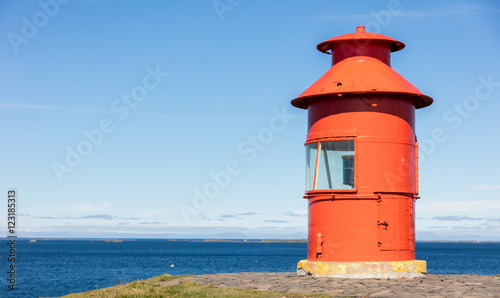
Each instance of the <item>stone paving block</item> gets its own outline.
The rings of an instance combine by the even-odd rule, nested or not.
[[[500,297],[500,277],[490,276],[455,275],[428,275],[424,277],[400,279],[345,279],[337,278],[333,279],[322,277],[298,276],[294,273],[252,273],[215,274],[194,276],[178,279],[183,281],[188,280],[201,284],[211,285],[215,287],[246,288],[284,292],[289,292],[306,294],[319,293],[332,296],[345,296],[390,297]],[[177,284],[175,279],[161,283],[162,287]]]

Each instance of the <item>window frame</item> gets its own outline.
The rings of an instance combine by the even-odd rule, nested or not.
[[[303,144],[305,146],[311,144],[317,143],[317,147],[316,159],[314,164],[314,168],[313,189],[309,190],[306,190],[306,193],[322,193],[326,192],[345,193],[353,193],[357,192],[358,188],[358,154],[357,153],[358,149],[358,145],[357,138],[353,136],[348,136],[344,137],[335,137],[315,139],[309,140]],[[318,166],[320,159],[321,142],[345,141],[350,140],[354,141],[354,187],[351,189],[316,189],[317,185],[317,177],[319,169]],[[305,188],[307,189],[308,184]],[[306,180],[307,183],[307,177]]]

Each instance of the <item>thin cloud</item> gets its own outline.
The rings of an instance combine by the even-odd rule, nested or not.
[[[100,214],[102,215],[89,215],[85,216],[77,217],[77,219],[97,219],[110,220],[114,219],[114,217],[110,215]]]
[[[289,223],[289,221],[281,220],[263,220],[263,222],[270,223]]]
[[[69,216],[56,216],[58,217],[50,216],[44,216],[34,217],[32,218],[43,219],[96,219],[111,220],[117,218],[110,215],[100,214],[96,215],[89,215],[77,217]]]
[[[281,230],[281,228],[277,226],[262,226],[258,227],[259,230],[266,231],[276,231]]]
[[[447,215],[449,216],[436,216],[430,219],[432,219],[442,221],[468,221],[479,220],[496,221],[500,221],[500,218],[496,217],[470,217],[465,215],[459,216],[453,216]]]
[[[155,221],[151,222],[142,222],[138,224],[145,225],[156,224],[160,224],[163,222],[158,221]]]
[[[110,112],[109,108],[101,107],[65,107],[48,105],[44,105],[24,103],[0,103],[0,108],[7,109],[33,110],[57,111],[70,114],[75,113],[101,113]]]
[[[395,13],[394,15],[409,18],[409,17],[418,18],[427,18],[440,17],[452,15],[464,15],[462,16],[478,15],[496,13],[500,12],[500,10],[491,9],[491,7],[487,7],[479,4],[473,3],[461,3],[452,5],[432,10],[424,11],[404,10],[399,13]]]
[[[307,215],[305,214],[301,214],[293,212],[289,210],[289,211],[283,213],[282,215],[286,216],[297,217],[301,217]]]
[[[132,113],[131,115],[139,117],[152,118],[157,118],[171,120],[193,120],[216,121],[239,121],[237,122],[246,121],[251,121],[262,120],[261,118],[253,117],[248,117],[242,116],[238,117],[230,116],[232,117],[224,116],[202,115],[176,115],[162,114],[140,113]]]
[[[23,109],[42,110],[63,110],[66,108],[61,107],[45,105],[25,104],[4,103],[3,103],[0,103],[0,108],[13,109]]]
[[[253,215],[257,215],[257,213],[255,212],[246,212],[244,213],[240,213],[236,215],[241,216],[246,216]]]
[[[454,225],[452,226],[429,226],[425,228],[428,230],[434,230],[432,231],[438,230],[445,231],[464,230],[479,230],[484,229],[484,225],[476,225],[470,226],[458,225]]]
[[[38,217],[34,217],[32,218],[43,219],[78,219],[77,217],[61,216],[40,216]]]
[[[485,224],[488,229],[499,229],[500,231],[500,219],[495,220],[487,221]]]
[[[75,203],[75,204],[63,209],[64,213],[74,214],[89,213],[96,213],[105,211],[107,209],[113,205],[109,204],[111,203],[105,202],[100,205],[95,205],[87,203]]]
[[[233,218],[237,216],[230,214],[224,214],[226,215],[221,215],[220,218]]]
[[[495,200],[481,200],[459,201],[450,201],[440,202],[424,201],[420,202],[417,206],[417,213],[420,212],[460,212],[483,211],[487,211],[500,210],[500,198]]]
[[[445,221],[467,221],[484,220],[488,218],[476,218],[465,216],[436,216],[438,217],[433,217],[432,220]]]
[[[485,184],[481,184],[483,185],[473,186],[464,186],[464,188],[469,189],[479,190],[479,191],[483,190],[500,189],[500,184],[491,185]]]
[[[107,108],[101,107],[79,107],[81,108],[75,108],[69,109],[68,108],[67,113],[103,113],[111,111]]]
[[[438,8],[431,10],[424,10],[420,11],[416,10],[406,10],[402,4],[400,12],[391,13],[389,16],[409,18],[433,18],[446,16],[459,15],[466,16],[487,14],[500,13],[500,9],[492,9],[489,7],[474,3],[463,3],[461,4],[456,4]],[[378,10],[375,10],[370,13],[360,14],[347,14],[325,15],[313,18],[314,20],[323,21],[333,21],[331,20],[342,21],[348,20],[352,21],[375,20],[375,17],[382,13],[382,9]],[[388,14],[390,12],[386,10]]]

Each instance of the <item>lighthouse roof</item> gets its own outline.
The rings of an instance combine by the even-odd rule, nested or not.
[[[310,102],[327,95],[335,95],[340,96],[350,94],[393,94],[414,97],[416,109],[428,106],[434,102],[432,98],[425,95],[402,76],[385,63],[375,58],[364,56],[353,56],[345,59],[335,64],[319,79],[299,96],[291,102],[293,106],[300,108],[307,109]]]
[[[397,40],[387,36],[375,33],[369,32],[365,32],[365,26],[358,26],[355,33],[350,33],[335,37],[332,38],[317,45],[317,49],[322,52],[330,54],[331,48],[336,44],[348,41],[353,41],[359,44],[362,44],[368,41],[372,41],[387,42],[390,46],[390,51],[393,52],[399,51],[405,47],[405,44]]]

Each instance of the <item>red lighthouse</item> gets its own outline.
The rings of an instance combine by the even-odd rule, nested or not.
[[[418,145],[415,134],[415,109],[429,106],[434,100],[425,95],[390,67],[390,54],[405,48],[403,43],[383,35],[365,32],[363,27],[357,27],[357,32],[336,37],[317,45],[319,51],[331,54],[333,65],[324,75],[292,102],[293,106],[308,110],[308,133],[306,143],[306,188],[305,197],[308,201],[308,259],[298,262],[297,273],[320,276],[366,278],[375,277],[415,277],[426,273],[426,262],[415,260],[415,202],[418,197]]]

